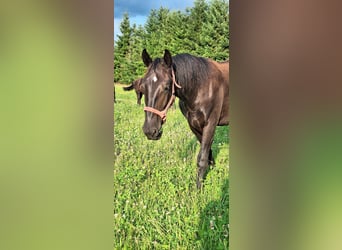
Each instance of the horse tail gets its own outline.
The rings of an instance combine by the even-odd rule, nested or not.
[[[123,87],[123,88],[125,91],[129,91],[134,89],[134,84],[132,84],[126,87]]]

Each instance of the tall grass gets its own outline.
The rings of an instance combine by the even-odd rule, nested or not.
[[[163,127],[163,137],[158,141],[148,141],[142,131],[144,116],[143,107],[136,105],[136,98],[134,92],[124,92],[121,87],[116,86],[116,101],[114,110],[114,249],[228,249],[229,227],[228,209],[229,205],[229,195],[228,191],[229,183],[228,175],[229,169],[229,144],[227,127],[217,127],[213,145],[213,149],[216,165],[210,170],[204,183],[204,189],[199,192],[196,188],[196,162],[199,146],[186,121],[178,107],[169,111],[166,123]]]

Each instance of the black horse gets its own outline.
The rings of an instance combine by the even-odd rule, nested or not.
[[[140,79],[135,80],[131,83],[132,84],[126,87],[124,87],[122,88],[126,91],[129,91],[134,89],[136,93],[137,99],[137,104],[140,105],[141,105],[141,99],[143,95],[142,91],[140,89],[140,85],[142,78],[138,78]]]
[[[216,127],[217,126],[229,125],[229,62],[218,63],[210,59],[194,56],[187,54],[179,54],[173,57],[167,49],[163,58],[158,58],[153,61],[145,49],[142,51],[142,57],[144,64],[148,67],[147,72],[141,81],[140,88],[145,96],[145,121],[142,129],[149,140],[158,140],[162,135],[162,125],[166,120],[166,113],[174,101],[176,96],[179,98],[179,105],[183,115],[187,118],[190,128],[196,136],[201,145],[197,160],[197,188],[201,188],[203,179],[207,171],[208,166],[214,164],[214,161],[211,148]]]

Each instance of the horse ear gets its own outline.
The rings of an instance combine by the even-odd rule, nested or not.
[[[152,63],[152,59],[151,58],[145,48],[142,52],[142,59],[146,67],[147,67]]]
[[[168,67],[171,67],[172,65],[172,57],[170,52],[168,52],[170,51],[166,49],[164,55],[164,61]]]

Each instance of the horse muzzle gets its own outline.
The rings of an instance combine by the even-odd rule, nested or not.
[[[144,132],[146,136],[149,140],[159,140],[161,138],[162,134],[162,130],[155,129],[151,129],[150,131],[146,133],[147,132]]]
[[[159,126],[152,125],[145,122],[144,126],[143,127],[143,131],[146,136],[149,140],[159,140],[161,138],[162,134],[162,127],[161,125]]]

